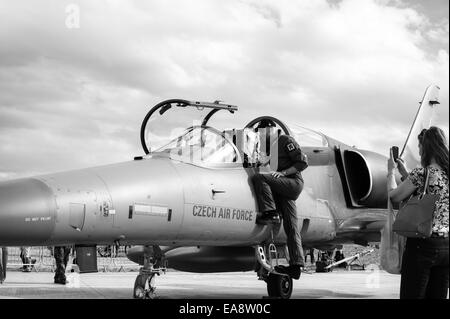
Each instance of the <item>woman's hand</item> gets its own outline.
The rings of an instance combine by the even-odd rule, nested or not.
[[[392,152],[392,150],[390,150],[390,158],[388,160],[388,174],[393,173],[396,168],[397,168],[397,164],[394,160]]]
[[[400,158],[398,158],[397,161],[397,167],[401,175],[406,178],[408,175],[409,174],[404,161]]]

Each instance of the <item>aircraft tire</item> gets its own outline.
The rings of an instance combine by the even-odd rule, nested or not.
[[[293,289],[293,281],[291,277],[287,275],[280,275],[271,273],[267,280],[267,289],[269,297],[285,299],[289,299],[291,297]]]

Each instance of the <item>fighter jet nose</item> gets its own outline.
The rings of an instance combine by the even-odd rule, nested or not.
[[[23,245],[30,243],[44,242],[51,236],[55,223],[55,216],[56,208],[55,199],[52,190],[44,183],[37,179],[31,178],[0,182],[0,245],[8,246]]]

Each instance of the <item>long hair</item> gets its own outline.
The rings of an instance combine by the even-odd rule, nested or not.
[[[429,129],[425,129],[418,135],[419,142],[422,146],[421,163],[422,167],[426,167],[430,165],[432,159],[433,157],[436,162],[446,173],[448,178],[449,174],[449,147],[443,130],[432,125]]]

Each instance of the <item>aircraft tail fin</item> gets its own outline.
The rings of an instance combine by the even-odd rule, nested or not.
[[[417,137],[423,129],[429,128],[431,125],[435,109],[435,105],[439,104],[438,97],[439,99],[439,87],[435,85],[430,85],[426,90],[411,128],[402,150],[400,156],[407,164],[409,169],[412,169],[420,164],[420,157],[418,147],[418,142]]]

